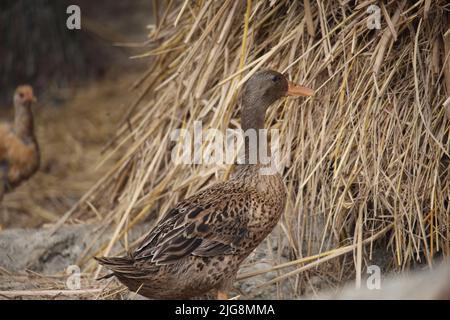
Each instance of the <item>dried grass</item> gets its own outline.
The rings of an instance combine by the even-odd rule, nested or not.
[[[372,264],[380,255],[386,260],[383,271],[405,269],[418,262],[432,265],[434,256],[450,257],[449,184],[449,119],[443,105],[450,93],[449,56],[450,52],[449,7],[447,1],[390,1],[381,5],[381,30],[367,29],[367,7],[374,1],[248,1],[185,1],[169,1],[155,19],[159,24],[151,27],[145,53],[138,57],[150,59],[149,69],[135,85],[136,97],[102,161],[106,161],[125,145],[127,152],[94,188],[62,220],[94,218],[116,230],[102,252],[91,253],[110,255],[113,244],[119,241],[127,248],[127,231],[145,219],[157,219],[178,201],[217,180],[226,179],[231,169],[226,166],[176,166],[170,159],[171,148],[170,133],[175,128],[193,128],[193,121],[202,120],[204,128],[224,129],[239,126],[239,109],[236,105],[237,93],[243,84],[256,70],[270,68],[286,72],[292,80],[315,87],[317,95],[307,100],[285,100],[269,110],[266,126],[281,130],[282,143],[292,160],[283,173],[290,197],[280,227],[277,250],[272,254],[274,267],[266,271],[278,270],[280,276],[265,285],[272,285],[286,278],[292,290],[288,297],[295,297],[309,287],[314,287],[312,274],[317,274],[333,285],[350,276],[360,285],[365,264]],[[279,259],[286,250],[294,262],[279,266]],[[285,266],[298,268],[285,274]],[[91,261],[86,270],[97,268]]]

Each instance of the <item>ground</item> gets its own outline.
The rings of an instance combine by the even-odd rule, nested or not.
[[[0,298],[26,298],[30,297],[59,299],[66,298],[93,298],[98,297],[107,298],[136,299],[141,297],[126,290],[115,279],[99,281],[95,281],[94,272],[85,272],[94,266],[92,258],[99,249],[99,244],[111,237],[112,229],[103,230],[102,226],[98,224],[77,224],[79,225],[63,226],[53,234],[51,228],[29,229],[11,229],[0,232]],[[273,271],[246,279],[239,279],[235,285],[235,289],[231,292],[230,297],[234,297],[258,299],[278,299],[289,296],[291,292],[288,282],[284,281],[278,286],[270,286],[255,290],[259,286],[275,278],[280,273]],[[271,269],[274,259],[269,253],[274,251],[276,244],[275,237],[269,237],[247,259],[240,271],[240,276],[250,273]],[[70,285],[71,271],[75,268],[81,272],[80,292],[75,296],[66,295]],[[143,224],[133,229],[129,237],[130,243],[144,234],[151,228],[151,224]],[[66,291],[64,295],[53,294],[46,289]],[[33,290],[40,290],[46,293],[40,295]],[[280,262],[287,262],[286,257],[282,257]],[[121,250],[116,245],[113,250]],[[267,246],[271,247],[269,251]]]

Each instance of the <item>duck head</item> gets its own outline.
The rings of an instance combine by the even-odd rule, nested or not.
[[[30,106],[37,101],[36,97],[34,95],[32,87],[28,85],[22,85],[18,87],[17,88],[14,95],[14,104],[17,106]]]
[[[299,85],[293,83],[287,80],[283,74],[273,70],[263,70],[257,72],[245,83],[241,94],[242,110],[242,130],[253,129],[262,129],[264,125],[265,114],[269,106],[281,98],[287,96],[311,96],[315,93],[312,89]]]

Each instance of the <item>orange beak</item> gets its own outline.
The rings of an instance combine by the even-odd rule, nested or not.
[[[287,95],[290,96],[306,96],[306,97],[315,95],[314,94],[314,90],[300,85],[298,85],[289,81],[288,84],[289,84],[288,87]]]

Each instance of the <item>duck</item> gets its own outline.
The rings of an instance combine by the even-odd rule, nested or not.
[[[130,290],[151,299],[191,299],[213,293],[218,300],[228,299],[228,293],[232,287],[241,263],[268,235],[274,229],[284,210],[287,196],[286,189],[281,175],[277,170],[268,175],[262,171],[267,165],[257,157],[252,161],[252,152],[257,152],[264,142],[260,140],[252,147],[249,141],[245,140],[245,156],[243,161],[236,165],[229,180],[217,183],[181,201],[165,214],[153,229],[144,237],[142,241],[124,256],[116,257],[94,257],[100,264],[112,272],[101,278],[115,277]],[[314,90],[290,82],[283,74],[273,70],[261,70],[252,75],[245,83],[240,96],[241,106],[241,127],[243,131],[264,129],[266,110],[278,100],[286,96],[313,96]]]
[[[2,201],[4,194],[11,191],[25,181],[35,174],[39,167],[40,159],[39,145],[35,136],[32,106],[37,100],[34,94],[32,86],[27,85],[20,85],[15,91],[13,98],[15,115],[13,123],[9,123],[5,122],[0,124],[0,201]]]

